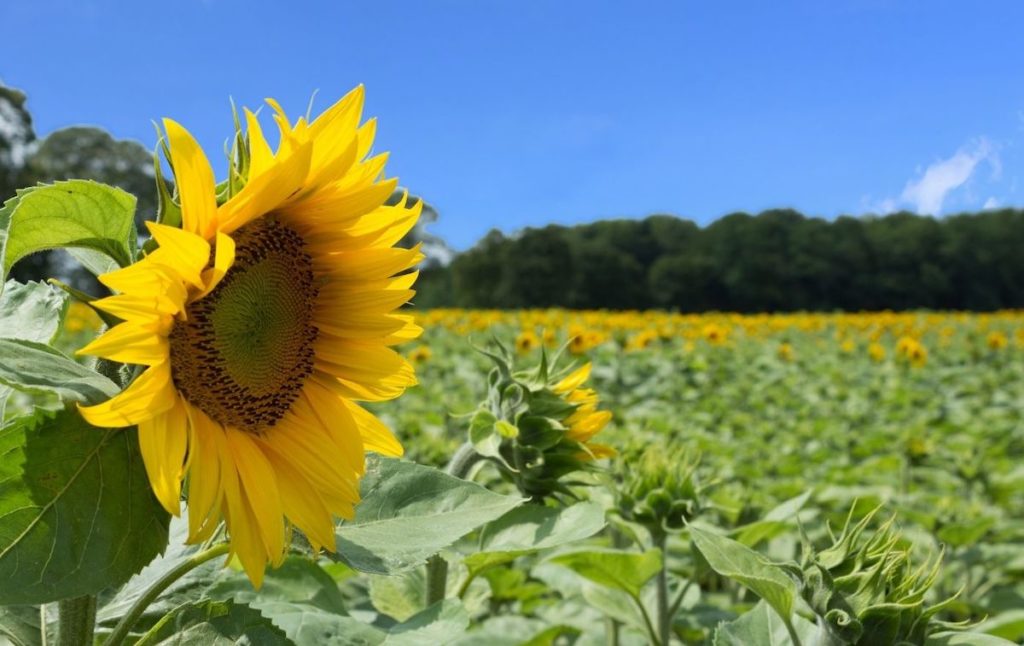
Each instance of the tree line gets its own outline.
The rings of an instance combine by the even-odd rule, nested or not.
[[[527,229],[511,237],[494,230],[448,265],[425,270],[418,285],[417,305],[499,308],[554,307],[627,309],[665,308],[688,312],[716,310],[744,312],[909,309],[915,308],[982,310],[1024,307],[1024,210],[1006,209],[936,218],[901,212],[885,216],[841,217],[831,220],[809,217],[790,209],[774,209],[757,214],[733,213],[702,227],[685,219],[660,214],[640,220],[609,220],[571,227],[555,226]]]

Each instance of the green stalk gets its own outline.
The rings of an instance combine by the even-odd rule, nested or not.
[[[439,554],[429,558],[426,567],[426,603],[427,607],[444,599],[446,595],[447,586],[448,564]],[[465,479],[475,464],[484,459],[475,449],[471,443],[466,442],[455,452],[445,470],[447,474],[461,479]]]
[[[149,605],[158,598],[160,594],[173,583],[192,570],[214,558],[226,554],[229,550],[229,546],[226,542],[209,548],[190,557],[158,579],[135,603],[128,612],[121,618],[104,644],[104,646],[119,646],[124,642],[130,631]],[[92,643],[90,641],[79,644]]]
[[[666,646],[670,643],[672,614],[669,602],[668,573],[667,532],[661,531],[654,538],[655,544],[661,553],[662,565],[657,575],[657,600],[658,630],[661,643]]]
[[[97,599],[95,595],[88,595],[58,602],[59,624],[57,642],[59,646],[80,646],[92,644],[95,625]],[[45,620],[40,627],[44,634],[46,629]]]

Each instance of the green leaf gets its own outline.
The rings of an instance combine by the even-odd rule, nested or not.
[[[1013,641],[1021,641],[1024,637],[1024,609],[1015,609],[1002,612],[974,626],[974,631],[1004,638]]]
[[[999,637],[976,632],[968,632],[947,631],[934,634],[928,637],[925,646],[1014,646],[1015,643]]]
[[[417,568],[398,575],[373,575],[369,577],[369,593],[371,602],[376,610],[399,621],[404,621],[424,609],[426,593],[426,576],[423,568]],[[449,576],[448,584],[452,583],[453,577]]]
[[[40,394],[55,394],[65,400],[93,403],[106,400],[120,392],[118,386],[109,379],[67,357],[59,351],[44,344],[25,340],[0,338],[0,384],[21,391]]]
[[[384,646],[418,646],[424,644],[444,644],[449,643],[464,633],[469,626],[469,615],[458,600],[446,599],[427,608],[404,622],[393,627],[384,642]]]
[[[767,602],[786,621],[790,620],[797,591],[795,582],[779,567],[760,554],[734,540],[701,529],[692,525],[688,527],[694,544],[710,565],[717,573],[734,580],[748,588]]]
[[[22,417],[0,431],[0,582],[0,604],[42,603],[90,594],[124,583],[167,546],[169,516],[153,495],[140,457],[135,430],[101,429],[90,426],[76,412],[67,410]]]
[[[479,485],[456,478],[435,469],[399,460],[370,456],[367,461],[367,471],[361,482],[362,503],[357,507],[355,520],[343,524],[336,530],[338,557],[356,570],[379,574],[399,573],[422,564],[425,560],[480,526],[496,519],[522,503],[521,498],[496,494]]]
[[[498,459],[505,463],[499,451],[502,439],[496,431],[495,425],[498,420],[490,411],[481,408],[473,416],[470,422],[469,437],[477,453],[484,456]]]
[[[210,644],[214,645],[246,643],[255,646],[283,646],[292,644],[286,635],[258,611],[247,606],[229,601],[206,601],[184,604],[163,618],[137,642],[135,646]]]
[[[586,539],[603,529],[606,523],[602,506],[594,502],[584,502],[565,508],[555,508],[536,505],[524,505],[509,512],[497,520],[487,525],[481,530],[480,551],[466,557],[464,562],[471,572],[478,572],[484,568],[509,562],[521,555]]]
[[[639,598],[641,589],[661,568],[661,552],[654,548],[643,553],[609,549],[572,552],[554,557],[549,561],[564,566],[573,570],[583,577],[596,583],[626,592],[635,598]]]
[[[25,284],[12,280],[6,283],[0,297],[0,338],[19,339],[48,344],[57,336],[68,305],[68,297],[66,293],[45,283],[33,282]]]
[[[22,605],[12,605],[10,606],[0,606],[0,637],[6,638],[14,646],[39,646],[43,643],[41,631],[42,620],[40,606]],[[0,638],[0,643],[4,642]]]
[[[150,587],[166,574],[201,550],[201,546],[186,544],[188,529],[187,514],[183,513],[180,517],[171,517],[168,546],[163,554],[154,559],[117,591],[116,595],[104,604],[97,612],[97,624],[112,627]],[[146,609],[135,627],[142,626],[145,631],[160,618],[182,604],[200,597],[202,591],[212,583],[222,568],[224,559],[214,559],[195,568],[173,582]]]
[[[311,559],[299,556],[288,556],[279,568],[268,568],[262,587],[256,592],[245,573],[223,568],[217,578],[204,593],[207,598],[218,600],[231,600],[249,605],[262,611],[261,602],[293,602],[306,604],[334,614],[346,614],[344,600],[334,580]]]
[[[260,604],[262,614],[271,620],[273,625],[285,633],[290,642],[298,646],[376,646],[384,642],[387,636],[384,631],[360,621],[350,616],[336,614],[308,604],[279,601],[265,601]]]
[[[712,646],[792,646],[793,642],[785,623],[765,602],[761,601],[752,609],[731,622],[720,624],[713,635]],[[818,626],[797,615],[793,624],[795,632],[802,645],[807,646],[824,642]]]
[[[0,278],[4,278],[19,259],[39,251],[56,248],[71,248],[76,256],[92,272],[97,274],[131,264],[135,256],[137,235],[134,224],[135,197],[120,189],[91,181],[69,180],[22,190],[0,209],[0,253]]]

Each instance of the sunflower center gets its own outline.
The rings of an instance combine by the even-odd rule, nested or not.
[[[313,369],[313,346],[318,330],[312,323],[312,313],[317,294],[310,256],[305,251],[303,239],[294,230],[267,216],[238,229],[235,235],[236,248],[235,261],[216,288],[206,296],[187,305],[187,321],[177,322],[170,334],[171,369],[175,386],[185,399],[222,424],[257,434],[274,425],[290,408]]]

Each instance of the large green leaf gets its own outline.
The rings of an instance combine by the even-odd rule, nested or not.
[[[68,304],[68,297],[65,292],[45,283],[33,282],[25,284],[12,280],[6,283],[0,296],[0,338],[29,340],[41,343],[50,343],[58,333]]]
[[[362,501],[358,507],[354,521],[342,524],[336,531],[338,556],[355,569],[370,573],[385,574],[401,572],[421,564],[429,557],[450,545],[471,531],[501,516],[522,503],[521,498],[496,494],[479,485],[456,478],[435,469],[399,460],[371,456],[367,463],[367,471],[361,482]]]
[[[255,590],[245,574],[230,569],[222,570],[215,581],[201,594],[207,598],[246,604],[259,611],[285,633],[289,639],[300,646],[326,643],[339,644],[373,643],[377,633],[347,615],[344,600],[335,581],[310,558],[290,555],[279,568],[268,569],[261,590]]]
[[[44,344],[25,340],[0,338],[0,385],[30,393],[45,394],[54,394],[65,400],[93,403],[108,399],[119,392],[118,386],[108,378],[72,360],[59,351]]]
[[[661,552],[655,548],[642,553],[620,550],[582,550],[552,557],[551,562],[567,567],[593,582],[626,592],[635,598],[639,598],[641,589],[662,568]]]
[[[712,642],[712,646],[794,646],[785,622],[762,600],[752,609],[731,622],[720,624],[716,630]],[[793,625],[794,631],[803,646],[822,643],[829,643],[816,625],[796,615]]]
[[[68,298],[66,293],[44,283],[31,282],[24,284],[12,280],[7,282],[0,294],[0,338],[20,339],[50,344],[58,333],[67,309]],[[0,383],[0,423],[3,419],[7,400],[14,389],[7,385]]]
[[[555,508],[536,505],[525,505],[512,510],[500,518],[484,526],[481,532],[479,551],[466,557],[465,563],[471,572],[477,572],[487,567],[509,562],[521,555],[582,540],[599,532],[605,525],[604,509],[596,502],[584,502],[565,508]]]
[[[447,644],[464,633],[469,626],[469,615],[458,600],[446,599],[429,607],[405,621],[391,628],[384,642],[384,646],[418,646],[424,644]]]
[[[52,248],[69,248],[75,251],[75,256],[93,273],[102,273],[118,266],[126,266],[133,261],[137,243],[134,223],[135,197],[120,189],[88,180],[68,180],[22,190],[0,210],[0,278],[4,278],[18,260],[32,253]]]
[[[973,627],[974,631],[1004,638],[1010,640],[1021,641],[1024,637],[1024,608],[1001,612]]]
[[[117,591],[97,612],[97,623],[104,627],[112,627],[138,600],[147,590],[161,578],[200,550],[200,546],[186,544],[188,533],[187,513],[171,518],[168,545],[164,553],[154,559]],[[223,564],[223,559],[214,559],[195,568],[171,583],[146,609],[134,628],[148,630],[159,618],[188,601],[198,599],[202,591],[216,579]]]
[[[1012,642],[997,636],[984,634],[979,632],[968,632],[947,631],[930,635],[924,646],[1014,646],[1017,642]]]
[[[41,626],[43,623],[39,606],[19,605],[0,606],[0,637],[5,638],[14,646],[39,646],[43,643]],[[1,638],[0,643],[4,643]]]
[[[258,611],[245,605],[227,601],[206,601],[184,604],[162,619],[137,642],[135,646],[161,646],[204,644],[220,646],[230,644],[250,644],[254,646],[286,646],[292,644],[286,635]]]
[[[782,569],[757,552],[738,542],[691,525],[689,529],[694,544],[707,561],[711,568],[721,575],[734,580],[748,588],[767,602],[785,621],[789,621],[797,594],[796,584]]]
[[[90,594],[125,582],[167,546],[169,516],[152,494],[138,451],[136,432],[117,429],[100,429],[90,426],[75,411],[65,410],[22,417],[0,431],[0,582],[0,604],[41,603]]]

